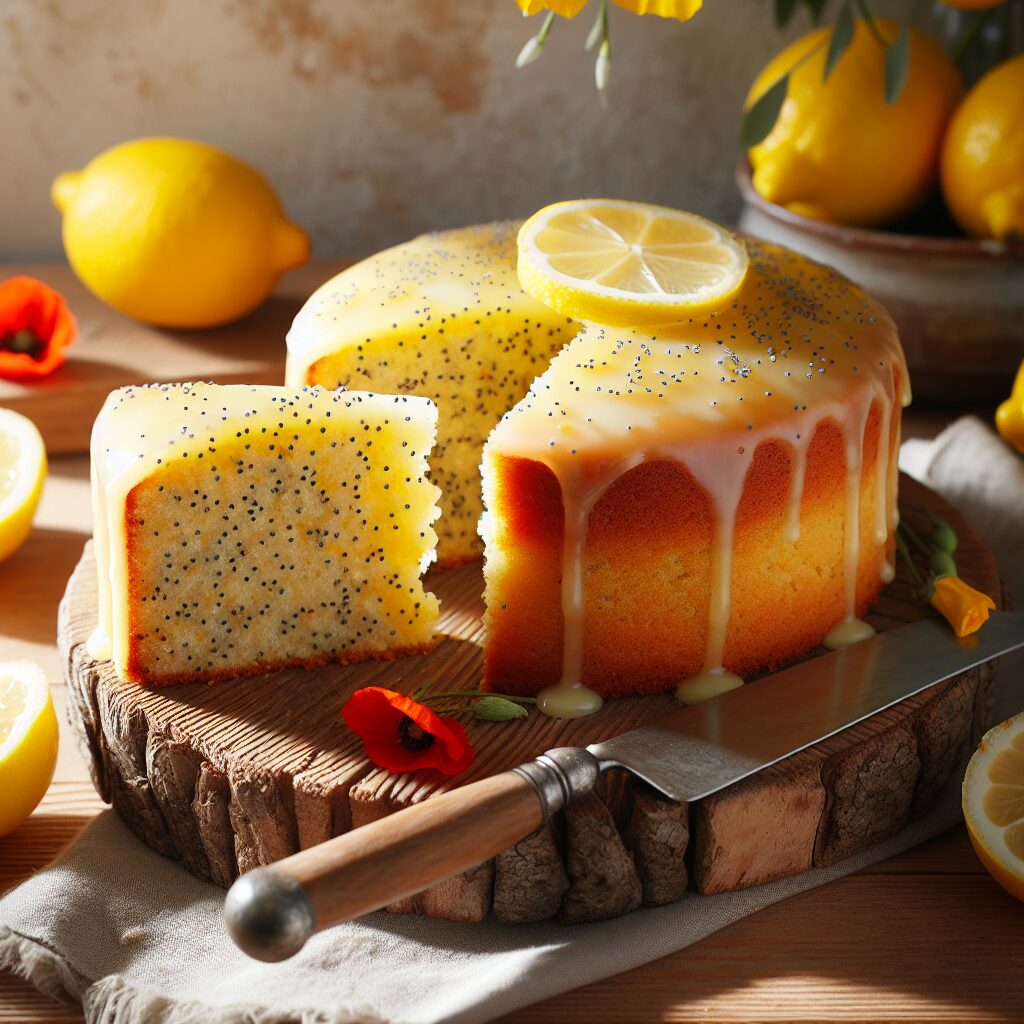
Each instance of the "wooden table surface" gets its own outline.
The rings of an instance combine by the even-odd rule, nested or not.
[[[975,858],[961,825],[923,846],[824,887],[778,904],[727,928],[692,947],[632,971],[534,1005],[509,1020],[546,1022],[707,1021],[1024,1021],[1024,909],[993,882]],[[54,780],[42,804],[25,824],[0,841],[0,893],[47,863],[103,805],[95,794],[65,718],[66,695],[54,642],[58,601],[91,529],[87,459],[78,454],[54,458],[33,533],[24,547],[0,568],[0,661],[24,656],[43,664],[52,683],[62,725],[60,753]],[[0,972],[0,1022],[78,1021],[79,1010],[52,1002],[18,978]],[[953,414],[916,411],[908,417],[906,435],[932,436]]]

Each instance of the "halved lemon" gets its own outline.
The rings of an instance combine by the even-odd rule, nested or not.
[[[982,863],[999,884],[1018,899],[1024,901],[1024,711],[987,732],[968,766],[962,789],[963,811],[970,839]]]
[[[27,538],[41,493],[47,469],[45,450],[42,438],[31,420],[12,410],[0,408],[0,563],[9,557]]]
[[[42,668],[30,661],[0,662],[0,802],[0,836],[6,835],[30,815],[45,793],[53,776],[58,750],[58,727],[50,690]]]
[[[644,326],[665,325],[714,312],[726,306],[740,288],[749,264],[744,244],[723,227],[694,214],[636,202],[594,199],[563,202],[545,207],[526,221],[518,234],[518,275],[524,290],[569,318],[615,326]]]

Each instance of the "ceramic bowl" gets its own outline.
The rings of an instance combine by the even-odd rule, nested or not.
[[[866,289],[886,306],[898,326],[916,399],[943,404],[974,404],[1006,398],[1024,354],[1024,246],[1009,246],[995,241],[923,236],[852,227],[809,219],[766,201],[753,189],[748,163],[740,161],[736,179],[745,204],[738,225],[746,233],[784,245],[834,267]]]

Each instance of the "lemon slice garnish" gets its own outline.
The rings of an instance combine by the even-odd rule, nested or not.
[[[47,790],[56,764],[58,745],[58,728],[50,691],[44,672],[38,665],[27,661],[0,662],[0,794],[0,836],[6,835],[31,814]]]
[[[10,556],[24,541],[30,532],[33,516],[37,507],[46,473],[46,459],[43,441],[36,427],[28,418],[11,410],[0,408],[0,563]]]
[[[743,242],[719,225],[692,214],[657,206],[621,200],[577,200],[548,205],[525,222],[518,235],[518,273],[523,289],[560,313],[574,319],[616,326],[664,325],[711,313],[725,307],[741,286],[749,263]]]
[[[970,839],[984,866],[1003,887],[1018,899],[1024,901],[1024,711],[986,733],[968,766],[962,789],[963,811]]]

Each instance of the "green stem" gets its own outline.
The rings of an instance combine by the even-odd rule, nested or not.
[[[487,696],[499,697],[513,702],[535,704],[537,699],[530,697],[493,693],[489,691],[448,691],[439,693],[429,693],[425,696],[424,700],[435,700],[451,698],[479,698]]]
[[[453,717],[468,714],[474,714],[475,710],[474,706],[470,704],[464,704],[462,705],[455,705],[450,707],[444,706],[436,709],[437,713],[445,717]]]
[[[986,26],[996,14],[999,8],[994,6],[978,14],[971,27],[958,46],[952,59],[956,65],[960,66],[971,48],[980,36]]]
[[[919,586],[923,591],[926,585],[915,564],[906,543],[898,528],[896,536],[896,545],[898,555],[903,558],[910,570],[912,575]]]
[[[905,531],[907,535],[923,554],[930,558],[932,553],[932,548],[924,542],[908,523],[901,521],[899,529]]]
[[[537,36],[539,46],[543,46],[546,42],[548,36],[554,23],[556,15],[553,11],[548,11],[541,28]]]

